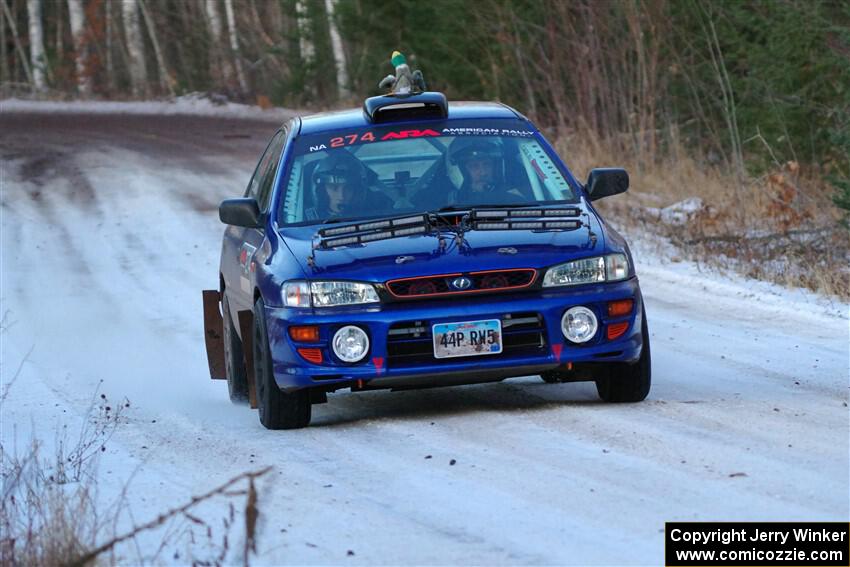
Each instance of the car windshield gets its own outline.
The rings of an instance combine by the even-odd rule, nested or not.
[[[530,129],[520,121],[493,121],[485,126],[449,123],[413,128],[409,125],[355,130],[302,136],[296,142],[284,186],[285,192],[280,202],[279,221],[283,224],[320,223],[433,211],[448,207],[457,208],[493,205],[525,206],[576,201],[576,193]]]

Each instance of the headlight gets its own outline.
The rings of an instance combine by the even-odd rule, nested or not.
[[[623,254],[612,254],[607,256],[582,259],[569,262],[550,268],[546,273],[543,280],[543,287],[565,286],[599,282],[623,280],[627,278],[629,269],[627,257]]]
[[[334,281],[309,282],[299,281],[293,281],[284,283],[282,291],[284,305],[292,307],[324,307],[373,303],[380,302],[379,298],[373,286],[365,283]]]

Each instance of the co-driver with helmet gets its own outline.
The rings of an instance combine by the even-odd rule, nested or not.
[[[419,207],[427,210],[436,209],[449,205],[497,205],[520,204],[526,201],[518,189],[508,187],[506,179],[505,162],[501,145],[490,138],[472,137],[456,137],[449,146],[446,156],[445,174],[437,177],[431,184],[431,189],[421,192],[416,202]]]

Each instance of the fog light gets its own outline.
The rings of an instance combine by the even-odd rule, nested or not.
[[[340,360],[351,363],[361,361],[366,355],[369,348],[369,340],[367,335],[361,328],[349,325],[341,328],[334,335],[332,342],[333,351]]]
[[[593,311],[583,306],[579,306],[568,309],[562,317],[561,326],[562,332],[569,341],[576,343],[583,343],[588,341],[594,337],[598,328],[598,321]]]

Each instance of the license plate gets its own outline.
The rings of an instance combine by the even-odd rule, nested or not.
[[[502,344],[501,323],[499,319],[489,320],[436,324],[432,326],[432,333],[435,358],[443,358],[497,354],[502,352]]]

